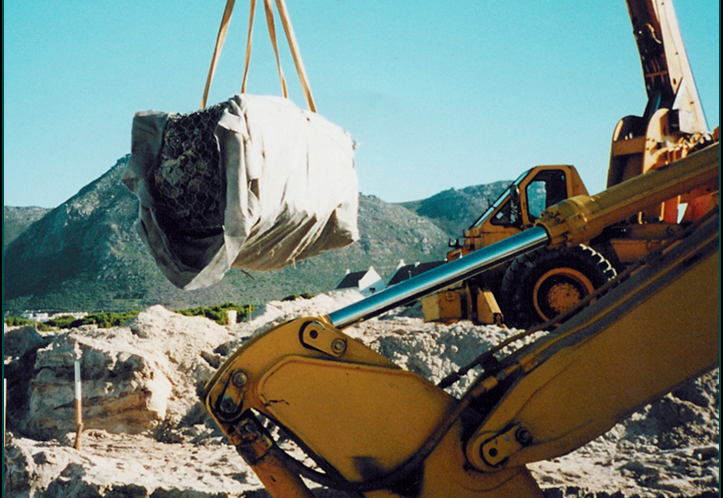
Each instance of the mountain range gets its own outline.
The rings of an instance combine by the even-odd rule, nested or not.
[[[276,271],[262,272],[229,271],[221,282],[204,289],[189,291],[180,290],[165,279],[132,227],[138,216],[138,200],[120,181],[128,160],[127,156],[118,161],[108,172],[86,186],[66,202],[54,209],[4,206],[4,237],[3,244],[4,290],[3,303],[5,313],[18,314],[25,310],[64,311],[123,311],[161,304],[171,309],[221,304],[227,302],[261,304],[271,300],[304,293],[315,294],[333,289],[348,269],[354,271],[365,270],[372,265],[383,278],[389,278],[401,260],[410,263],[444,259],[449,239],[461,237],[462,233],[510,183],[504,182],[446,190],[426,199],[403,203],[388,203],[374,196],[361,194],[358,216],[360,239],[349,246],[322,254]]]

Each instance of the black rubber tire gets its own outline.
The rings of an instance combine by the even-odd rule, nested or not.
[[[505,323],[511,327],[524,329],[546,321],[569,308],[572,304],[578,301],[614,277],[616,272],[608,260],[594,249],[584,245],[579,245],[573,247],[553,250],[543,249],[515,258],[506,271],[500,289],[500,305],[505,317]]]

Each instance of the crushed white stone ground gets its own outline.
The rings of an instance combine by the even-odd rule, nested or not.
[[[135,365],[137,376],[128,386],[143,376],[166,379],[169,389],[160,421],[134,434],[91,425],[83,434],[81,451],[73,449],[72,411],[67,404],[42,416],[27,414],[28,421],[15,421],[8,425],[13,432],[6,441],[4,496],[15,498],[131,497],[136,498],[221,498],[266,496],[257,478],[203,414],[196,399],[200,387],[224,357],[258,331],[297,316],[326,314],[361,298],[358,292],[322,294],[311,299],[270,303],[247,321],[225,328],[204,319],[184,317],[154,306],[126,326],[108,330],[86,327],[72,330],[62,337],[44,336],[59,351],[72,340],[90,349],[114,372],[123,372],[124,362]],[[589,444],[564,457],[531,465],[533,474],[549,496],[639,498],[719,496],[719,386],[717,370],[648,407]],[[416,308],[402,308],[344,331],[402,366],[435,382],[512,333],[504,328],[474,326],[468,322],[446,325],[423,323]],[[37,426],[50,433],[55,416],[60,436],[38,440],[22,434]],[[64,379],[61,371],[45,389],[49,404]],[[98,398],[102,389],[109,389],[110,377],[101,375],[92,388]],[[37,361],[59,361],[50,352],[40,348]],[[315,496],[342,497],[346,494],[317,488]],[[459,396],[471,380],[465,377],[450,392]],[[21,359],[5,356],[6,369]],[[142,359],[140,367],[131,361],[133,354]],[[29,386],[38,391],[38,380],[31,379]],[[124,411],[134,407],[118,404]]]

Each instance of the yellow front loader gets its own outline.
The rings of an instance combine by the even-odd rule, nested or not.
[[[626,268],[663,244],[684,227],[718,205],[718,185],[709,185],[665,200],[627,218],[608,225],[600,232],[572,247],[552,249],[546,248],[527,254],[478,276],[422,299],[425,321],[450,321],[468,319],[481,323],[503,323],[521,329],[545,321],[575,305]],[[608,188],[634,177],[645,174],[718,140],[718,130],[709,132],[671,0],[626,0],[640,58],[648,101],[641,116],[627,116],[619,121],[613,133],[607,183]],[[463,240],[455,242],[447,256],[448,261],[464,256],[532,227],[545,209],[561,200],[589,193],[576,169],[570,165],[536,166],[524,173],[465,231]]]
[[[637,175],[594,196],[578,195],[547,208],[533,227],[377,293],[364,300],[324,316],[301,318],[278,326],[258,335],[233,354],[219,369],[202,394],[208,411],[274,497],[312,497],[305,479],[348,492],[349,496],[388,497],[526,498],[543,496],[525,465],[566,454],[601,435],[635,411],[687,381],[717,367],[719,360],[719,215],[716,207],[590,296],[590,304],[558,326],[550,321],[548,333],[505,357],[503,350],[509,340],[484,354],[464,371],[476,365],[483,369],[462,397],[455,398],[443,390],[459,377],[453,373],[437,385],[403,369],[344,333],[345,328],[542,248],[571,247],[596,236],[609,224],[628,219],[669,199],[719,182],[719,143],[715,143],[643,175]],[[280,426],[314,461],[314,468],[292,458],[274,442],[268,426]],[[511,340],[526,338],[524,332]]]

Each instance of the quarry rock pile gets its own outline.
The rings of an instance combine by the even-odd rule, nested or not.
[[[354,290],[320,295],[313,298],[271,302],[244,322],[224,327],[204,318],[182,316],[155,305],[122,326],[105,329],[89,326],[54,332],[39,332],[32,327],[5,328],[5,369],[8,387],[3,496],[14,498],[132,497],[137,498],[227,498],[268,496],[259,481],[206,414],[198,394],[224,359],[255,334],[297,316],[326,314],[362,298]],[[717,370],[672,392],[614,427],[611,431],[569,455],[530,466],[547,497],[611,498],[706,497],[719,496],[719,383]],[[449,325],[423,323],[418,307],[401,308],[344,331],[403,367],[435,382],[516,331],[493,326],[475,326],[467,321]],[[73,373],[74,350],[81,350],[84,429],[80,451],[74,448],[75,431]],[[313,491],[317,497],[344,497],[345,493],[316,487]],[[459,396],[469,384],[471,378],[465,377],[447,392]]]

